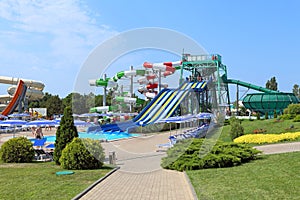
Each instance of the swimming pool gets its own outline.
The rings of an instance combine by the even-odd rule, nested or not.
[[[133,137],[137,137],[141,135],[139,134],[132,134],[121,132],[116,132],[100,133],[102,132],[93,133],[79,132],[79,138],[88,138],[96,140],[106,140],[111,141],[120,139],[124,139]],[[55,142],[56,136],[45,136],[43,137],[47,139],[46,142],[53,143]],[[34,141],[36,139],[31,139],[31,141]]]

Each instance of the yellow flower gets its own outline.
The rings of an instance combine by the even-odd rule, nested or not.
[[[274,143],[284,141],[291,141],[295,140],[300,137],[300,132],[288,132],[290,133],[274,134],[250,134],[244,135],[234,139],[234,142],[239,143],[252,143],[259,144],[270,143]]]

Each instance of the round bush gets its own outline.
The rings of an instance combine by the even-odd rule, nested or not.
[[[14,138],[10,139],[4,143],[1,147],[0,154],[1,160],[3,160],[3,162],[10,163],[21,163],[32,162],[32,161],[34,157],[34,149],[32,144],[31,141],[24,137],[16,137],[18,138]]]
[[[103,149],[100,142],[95,140],[87,139],[74,138],[71,143],[67,144],[67,146],[63,149],[62,154],[59,160],[59,161],[61,165],[64,169],[73,169],[73,170],[77,169],[81,170],[86,169],[98,169],[102,167],[103,165],[104,158],[105,158]]]

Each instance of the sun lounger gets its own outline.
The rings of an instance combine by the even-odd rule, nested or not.
[[[50,153],[46,152],[42,149],[35,149],[35,160],[40,161],[44,161],[42,162],[48,161],[52,161],[53,159],[53,154],[51,155]]]
[[[44,146],[47,139],[45,138],[41,139],[35,139],[33,145],[34,147],[38,147],[42,148]]]
[[[173,147],[174,145],[177,141],[176,137],[174,136],[170,136],[169,138],[170,142],[162,144],[158,144],[157,146],[159,148],[155,151],[165,151],[169,148]]]

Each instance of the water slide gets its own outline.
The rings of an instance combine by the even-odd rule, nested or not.
[[[20,101],[17,99],[13,99],[15,98],[15,94],[20,95],[20,91],[21,89],[19,87],[21,79],[22,81],[22,85],[26,86],[26,93],[22,95],[21,101],[26,96],[29,100],[34,100],[42,98],[43,94],[42,90],[43,90],[45,86],[42,82],[34,80],[16,78],[4,76],[0,76],[0,83],[5,84],[14,85],[18,85],[16,86],[12,86],[8,88],[8,95],[0,95],[1,108],[4,108],[3,113],[8,113],[13,112],[14,109],[12,109],[15,102],[16,101]],[[7,106],[5,102],[9,101],[10,99],[12,103],[10,103]],[[6,110],[6,105],[7,107],[7,109]]]
[[[43,90],[45,86],[44,83],[40,82],[40,81],[25,79],[16,78],[3,76],[0,76],[0,83],[4,84],[17,85],[18,85],[19,81],[20,80],[21,80],[25,83],[28,88],[35,88],[37,90],[43,91],[41,90]]]
[[[280,93],[280,92],[272,90],[262,87],[258,86],[248,83],[238,80],[232,79],[226,79],[228,80],[223,80],[227,83],[231,84],[235,84],[245,87],[256,90],[262,92],[270,94]]]
[[[101,78],[96,80],[89,80],[90,87],[91,86],[100,86],[107,87],[114,86],[115,82],[116,82],[120,79],[125,76],[126,77],[139,75],[140,76],[144,76],[146,72],[145,70],[131,70],[129,71],[123,71],[119,72],[114,76],[111,78],[106,78],[105,80]]]
[[[155,96],[149,104],[142,110],[138,116],[137,116],[132,120],[126,122],[114,124],[115,123],[109,124],[108,124],[96,127],[97,126],[92,126],[87,129],[87,132],[100,131],[126,131],[128,127],[132,127],[137,126],[137,121],[138,121],[143,117],[147,116],[149,111],[155,107],[159,106],[156,104],[161,101],[161,99],[165,98],[167,96],[171,95],[173,90],[169,89],[163,89],[159,94]],[[187,83],[184,83],[180,88],[186,87]]]
[[[21,80],[20,79],[16,90],[13,96],[13,97],[7,106],[2,112],[1,114],[6,116],[10,114],[15,110],[19,103],[23,100],[26,93],[27,87],[25,83]]]
[[[207,83],[205,82],[184,82],[179,88],[174,90],[168,89],[164,89],[144,108],[139,115],[132,120],[121,123],[113,124],[108,124],[97,127],[90,127],[86,132],[99,131],[126,131],[127,128],[136,126],[140,125],[145,126],[153,123],[161,119],[169,117],[177,110],[180,104],[188,94],[192,91],[196,89],[201,92],[206,89]]]
[[[253,111],[259,112],[263,114],[268,110],[269,114],[274,112],[275,109],[277,113],[283,112],[283,111],[288,105],[293,103],[295,104],[299,103],[299,99],[292,93],[288,93],[276,91],[265,88],[248,83],[237,80],[231,79],[226,79],[223,81],[231,84],[235,84],[239,85],[252,89],[262,92],[263,93],[254,93],[248,94],[243,98],[242,102],[246,109],[255,110]]]
[[[149,114],[151,112],[160,105],[162,105],[159,103],[162,103],[171,95],[174,90],[168,89],[163,89],[146,107],[141,111],[139,115],[134,118],[134,121],[138,122],[144,120]],[[188,82],[186,82],[182,84],[177,90],[182,90],[188,86],[189,85]]]
[[[140,124],[145,125],[151,124],[161,119],[166,118],[171,116],[178,107],[183,100],[187,95],[191,91],[195,89],[200,89],[200,92],[206,88],[206,82],[190,82],[188,83],[184,83],[179,89],[166,91],[161,95],[161,98],[159,98],[154,102],[153,102],[151,106],[145,110],[141,116],[136,116],[138,117],[133,120]]]
[[[36,100],[40,99],[44,96],[43,91],[33,88],[27,88],[26,95],[27,99],[32,100]],[[12,96],[15,92],[17,88],[17,86],[12,86],[8,88],[7,91],[10,96]],[[0,98],[1,100],[1,95]]]
[[[94,107],[90,108],[90,112],[92,113],[97,112],[105,112],[114,111],[118,110],[118,106],[102,106],[98,107]]]

